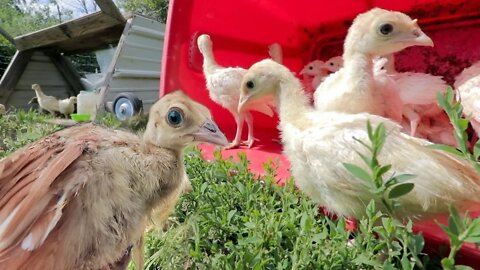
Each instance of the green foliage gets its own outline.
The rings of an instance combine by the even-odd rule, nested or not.
[[[480,141],[476,142],[473,148],[473,153],[467,148],[469,147],[467,130],[469,122],[468,118],[463,117],[463,108],[461,104],[454,100],[454,91],[449,87],[444,95],[438,92],[437,99],[439,104],[449,117],[455,131],[454,133],[458,147],[458,149],[444,145],[432,145],[433,148],[445,151],[465,158],[470,161],[473,167],[480,173],[480,167],[478,160],[480,153]],[[448,235],[451,247],[449,257],[442,259],[441,263],[444,269],[448,270],[461,269],[472,269],[471,267],[460,265],[455,265],[455,257],[462,245],[466,242],[480,244],[480,217],[473,220],[466,215],[462,219],[454,206],[449,206],[450,214],[448,221],[448,227],[442,224],[438,224]]]
[[[127,10],[130,11],[153,17],[161,22],[165,23],[167,18],[169,1],[167,0],[119,0],[120,5]]]
[[[465,158],[471,162],[472,166],[474,166],[478,173],[480,173],[480,166],[478,162],[477,162],[480,155],[480,143],[478,140],[475,144],[473,148],[473,153],[470,152],[468,148],[469,144],[467,130],[469,122],[468,118],[463,117],[463,109],[462,105],[458,102],[454,101],[454,93],[451,87],[449,87],[444,96],[440,91],[437,95],[438,102],[441,107],[448,115],[453,126],[455,131],[454,133],[458,148],[458,150],[450,146],[437,144],[430,146],[436,149],[442,150],[461,156]]]
[[[0,158],[1,158],[18,149],[42,137],[61,129],[61,127],[53,124],[45,123],[44,120],[52,118],[51,116],[38,114],[36,111],[32,110],[26,111],[21,110],[9,113],[0,117]]]
[[[395,209],[399,207],[398,198],[407,194],[413,190],[414,184],[406,181],[412,179],[415,175],[407,174],[403,174],[397,175],[393,174],[385,180],[384,175],[391,169],[391,165],[382,165],[379,163],[378,156],[382,149],[386,139],[385,128],[383,124],[379,124],[374,131],[370,122],[367,122],[367,131],[371,146],[359,140],[358,141],[363,146],[368,149],[371,154],[371,158],[359,153],[358,154],[366,165],[369,167],[370,172],[365,171],[364,169],[357,165],[349,163],[343,163],[344,167],[353,175],[366,183],[371,189],[373,194],[378,197],[385,207],[389,215],[393,216]]]
[[[450,213],[448,221],[448,227],[442,224],[438,224],[447,234],[449,238],[451,247],[449,255],[447,258],[443,258],[441,262],[442,265],[445,270],[464,269],[474,269],[467,266],[459,265],[455,265],[455,257],[458,252],[464,243],[468,242],[476,244],[480,244],[480,218],[472,219],[465,215],[465,217],[461,218],[457,210],[452,206],[449,207]]]
[[[203,160],[197,148],[186,153],[186,166],[194,191],[181,196],[169,225],[169,230],[164,233],[156,231],[148,232],[146,249],[147,269],[384,269],[413,269],[413,265],[423,265],[428,257],[421,259],[420,253],[423,247],[423,238],[412,233],[410,224],[404,228],[399,222],[376,212],[375,206],[372,202],[367,210],[367,218],[360,221],[360,231],[351,238],[351,234],[345,229],[345,219],[341,218],[335,221],[318,214],[318,208],[314,203],[297,191],[292,181],[287,182],[283,188],[273,182],[274,168],[268,168],[271,173],[259,179],[247,171],[248,161],[244,155],[239,156],[240,162],[235,162],[231,159],[223,160],[219,152],[215,152],[216,160],[211,162]]]
[[[53,13],[47,5],[40,5],[38,0],[29,1],[28,4],[22,4],[23,1],[13,0],[0,0],[0,21],[3,28],[13,36],[17,36],[44,28],[72,18],[72,12],[64,9],[60,9],[60,13]]]
[[[6,115],[0,116],[0,159],[26,145],[39,139],[56,131],[61,130],[65,126],[55,125],[44,121],[54,118],[49,114],[40,114],[35,110],[31,109],[27,111],[21,110],[8,112]],[[121,124],[112,113],[107,113],[99,120],[99,124],[117,129]],[[131,128],[128,126],[121,126],[127,129]]]

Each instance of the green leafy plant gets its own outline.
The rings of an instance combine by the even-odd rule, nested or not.
[[[463,117],[463,108],[461,104],[454,100],[454,92],[450,86],[444,95],[440,91],[437,95],[438,103],[447,114],[454,128],[454,135],[457,143],[458,149],[446,145],[436,144],[430,147],[449,152],[469,160],[478,173],[480,173],[480,167],[478,160],[480,153],[480,141],[476,142],[473,148],[473,154],[469,149],[469,144],[467,130],[469,123],[469,118]],[[478,244],[480,244],[480,218],[472,220],[466,213],[462,219],[454,206],[450,205],[449,209],[450,213],[448,220],[448,225],[438,224],[448,235],[450,244],[450,252],[447,258],[443,258],[441,262],[443,268],[448,270],[459,269],[472,269],[471,267],[460,265],[455,265],[455,257],[458,252],[464,243],[468,242]]]
[[[449,209],[450,211],[450,215],[448,219],[448,225],[438,224],[447,234],[449,238],[450,244],[450,252],[448,257],[441,260],[442,267],[447,270],[459,270],[474,269],[470,267],[462,265],[455,265],[455,257],[458,252],[464,243],[469,242],[469,243],[480,244],[480,218],[472,219],[467,215],[462,218],[454,207],[450,205]]]
[[[397,175],[393,174],[386,179],[384,179],[385,174],[391,169],[391,165],[381,165],[378,159],[378,156],[384,145],[386,136],[384,124],[380,124],[374,129],[373,129],[370,122],[367,122],[367,132],[371,145],[357,139],[358,142],[368,149],[371,154],[371,158],[361,153],[357,152],[361,159],[368,167],[370,171],[369,172],[357,165],[349,163],[343,163],[344,167],[354,176],[363,181],[369,186],[374,194],[379,197],[386,209],[389,215],[393,216],[395,210],[399,205],[398,198],[409,193],[414,188],[414,184],[406,181],[413,179],[414,175],[408,174],[401,174]]]
[[[458,147],[458,149],[448,145],[438,144],[431,145],[430,147],[441,150],[446,151],[465,158],[471,161],[472,167],[473,165],[479,174],[480,172],[480,166],[477,162],[480,156],[480,141],[476,142],[473,148],[473,153],[469,151],[469,144],[467,130],[469,123],[469,119],[464,117],[463,116],[463,109],[462,105],[454,100],[454,93],[451,87],[449,87],[444,95],[440,91],[437,95],[437,99],[440,106],[447,114],[454,129],[454,134]]]

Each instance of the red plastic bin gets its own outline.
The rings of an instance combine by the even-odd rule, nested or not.
[[[211,36],[215,58],[220,65],[248,67],[260,60],[268,57],[267,46],[275,42],[281,44],[283,51],[283,63],[293,71],[298,73],[307,62],[316,59],[324,60],[342,53],[343,38],[355,15],[375,7],[405,12],[413,18],[417,18],[422,29],[431,37],[435,44],[435,48],[419,47],[408,48],[396,55],[396,68],[400,71],[415,71],[441,75],[450,83],[461,70],[480,59],[480,1],[431,0],[377,1],[340,0],[336,1],[302,0],[250,0],[236,1],[214,0],[170,0],[163,56],[160,90],[160,96],[180,88],[190,96],[210,108],[216,121],[229,139],[233,139],[236,126],[233,118],[229,112],[209,99],[202,70],[202,57],[196,45],[196,39],[199,34],[207,33]],[[235,156],[238,151],[245,152],[252,163],[251,170],[259,174],[263,173],[263,163],[270,159],[279,162],[277,176],[281,184],[289,175],[289,162],[281,153],[281,145],[271,139],[278,139],[277,118],[271,118],[254,112],[255,137],[259,140],[252,149],[222,150],[224,156]],[[427,250],[432,253],[441,245],[448,245],[447,237],[432,220],[416,224],[416,230],[422,232],[427,242]],[[467,244],[457,257],[460,262],[475,267],[480,261],[480,249]],[[212,147],[202,146],[206,158],[212,158]]]

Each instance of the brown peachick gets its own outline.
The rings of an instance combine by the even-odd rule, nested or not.
[[[0,161],[0,269],[122,269],[128,264],[130,250],[135,243],[141,242],[147,219],[153,209],[165,219],[174,207],[175,203],[188,181],[183,164],[183,149],[193,142],[203,142],[227,146],[228,141],[212,119],[209,109],[190,99],[180,90],[163,97],[151,107],[146,131],[141,135],[106,128],[93,124],[84,124],[65,129],[45,137],[13,153]]]

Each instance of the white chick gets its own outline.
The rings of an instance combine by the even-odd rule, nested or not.
[[[55,115],[56,112],[59,112],[59,104],[57,98],[50,96],[44,94],[41,88],[38,84],[32,84],[32,89],[35,91],[38,103],[41,109],[42,109],[49,112],[50,114]]]
[[[315,60],[311,62],[304,66],[304,68],[300,71],[300,75],[302,75],[305,82],[305,86],[310,90],[314,90],[332,73],[334,73],[343,67],[343,60],[341,56],[336,56],[329,59],[325,62],[319,60]]]
[[[59,111],[62,114],[67,117],[74,112],[75,108],[74,104],[77,102],[77,97],[73,96],[66,99],[60,100],[58,101]]]
[[[378,8],[375,8],[356,17],[348,31],[344,44],[343,63],[344,67],[327,78],[316,90],[314,96],[315,109],[322,111],[337,111],[349,113],[367,112],[388,117],[396,121],[402,121],[402,113],[401,109],[403,105],[399,99],[390,97],[384,90],[385,81],[376,82],[373,73],[373,60],[374,56],[390,54],[411,46],[419,45],[424,46],[433,46],[432,40],[421,30],[416,21],[402,13],[389,11]]]
[[[430,74],[414,72],[397,72],[394,63],[394,56],[391,54],[383,58],[380,58],[375,65],[379,64],[384,67],[387,73],[394,81],[399,92],[401,100],[404,104],[404,114],[410,122],[410,127],[411,135],[415,136],[416,130],[422,118],[429,117],[435,118],[439,115],[444,113],[437,103],[437,94],[446,92],[448,85],[440,76],[435,76]]]
[[[247,111],[238,114],[237,108],[240,94],[239,91],[242,79],[247,70],[239,67],[223,67],[217,64],[214,57],[212,47],[212,42],[209,35],[203,34],[198,37],[197,42],[198,47],[203,56],[203,72],[206,79],[206,86],[209,92],[209,95],[212,100],[231,112],[235,119],[237,127],[235,138],[226,149],[231,148],[238,147],[240,143],[244,121],[246,121],[248,128],[248,139],[245,143],[249,149],[253,146],[254,139],[253,130],[253,121],[251,113]],[[269,116],[273,116],[273,110],[268,104],[260,103],[255,107],[250,110],[263,113]]]
[[[416,175],[409,181],[415,185],[411,192],[399,198],[400,207],[396,213],[400,217],[423,218],[443,213],[448,213],[448,205],[452,204],[462,211],[480,202],[480,178],[468,160],[447,152],[428,148],[429,142],[400,132],[400,126],[387,118],[367,113],[349,114],[332,111],[319,111],[312,108],[299,80],[286,67],[267,59],[254,64],[245,75],[241,91],[239,111],[247,109],[251,106],[251,102],[269,96],[276,98],[280,120],[279,126],[284,152],[291,164],[291,171],[300,190],[318,203],[327,207],[328,210],[342,216],[360,218],[365,215],[365,207],[373,198],[380,210],[385,211],[381,196],[375,195],[365,182],[355,177],[344,167],[343,163],[351,163],[369,171],[360,155],[369,156],[369,151],[359,142],[369,143],[366,125],[369,120],[374,128],[382,122],[385,126],[387,135],[381,152],[378,157],[381,164],[391,164],[392,168],[385,177],[406,173]]]
[[[325,62],[325,67],[330,73],[334,73],[341,69],[343,66],[343,57],[341,56],[336,56],[329,59]]]
[[[480,61],[475,63],[471,66],[463,70],[455,79],[454,87],[457,91],[457,99],[460,101],[463,108],[463,114],[468,117],[471,117],[470,122],[477,135],[480,135]]]
[[[322,81],[327,77],[329,73],[327,69],[325,67],[325,62],[324,62],[320,60],[315,60],[310,62],[306,65],[304,67],[300,72],[300,75],[302,75],[305,82],[305,85],[308,90],[315,90]]]

